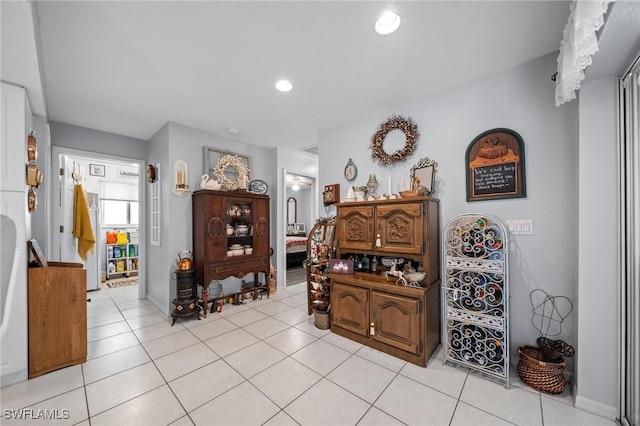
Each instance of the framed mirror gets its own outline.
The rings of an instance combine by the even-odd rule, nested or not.
[[[220,183],[226,187],[225,182],[231,184],[232,188],[227,187],[226,189],[235,189],[243,187],[243,178],[239,173],[238,167],[231,164],[227,165],[224,169],[223,175],[223,179],[216,178],[216,166],[223,157],[229,155],[238,157],[240,162],[247,169],[246,178],[247,184],[251,180],[250,173],[250,158],[247,156],[226,150],[205,146],[203,149],[203,155],[204,163],[203,174],[207,174],[211,179],[215,179]]]
[[[430,195],[433,191],[435,176],[438,163],[425,157],[412,167],[410,172],[411,184],[411,190],[417,190],[420,195]]]
[[[293,197],[289,197],[287,200],[287,229],[289,234],[293,233],[293,226],[297,221],[297,200]]]

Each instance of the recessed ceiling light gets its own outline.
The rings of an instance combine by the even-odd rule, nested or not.
[[[288,80],[279,80],[275,85],[276,89],[282,92],[288,92],[292,90],[293,86]]]
[[[238,134],[238,130],[234,128],[230,128],[226,129],[227,133],[231,134],[236,135]]]
[[[382,35],[386,35],[391,33],[395,31],[399,27],[401,20],[400,16],[394,12],[390,11],[386,11],[378,18],[375,24],[375,28],[376,32]]]

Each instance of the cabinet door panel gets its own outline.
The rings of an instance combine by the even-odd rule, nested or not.
[[[343,251],[352,250],[373,250],[375,238],[373,226],[374,221],[373,210],[373,206],[354,206],[352,207],[341,207],[338,212],[340,220],[337,222],[338,240],[339,245]]]
[[[369,316],[369,307],[368,298],[369,290],[357,287],[349,286],[334,282],[331,289],[332,320],[334,325],[364,336],[368,336]]]
[[[203,207],[205,212],[201,229],[204,237],[205,245],[204,254],[206,258],[210,260],[221,261],[225,260],[226,252],[226,230],[225,225],[227,221],[225,216],[222,213],[226,210],[223,206],[223,198],[206,195],[204,198],[204,203]]]
[[[269,227],[270,220],[269,219],[269,200],[256,200],[254,203],[254,217],[253,234],[254,254],[257,256],[269,255],[270,250]]]
[[[41,267],[28,269],[29,328],[29,379],[50,371],[67,366],[85,362],[87,354],[87,319],[86,296],[86,270],[81,268],[63,267]]]
[[[420,323],[421,312],[419,300],[372,291],[371,294],[371,300],[372,322],[374,323],[375,333],[372,337],[373,339],[407,351],[418,355],[421,351],[420,338]]]
[[[401,204],[403,205],[378,206],[376,213],[377,232],[381,237],[381,247],[377,247],[377,251],[382,252],[417,254],[423,254],[423,231],[422,227],[423,205],[420,203]]]

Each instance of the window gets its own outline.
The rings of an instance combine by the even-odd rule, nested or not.
[[[138,189],[137,184],[133,184],[116,182],[101,182],[101,187],[102,200],[101,205],[103,226],[110,227],[137,226],[139,214]]]
[[[138,225],[138,211],[139,203],[136,201],[104,200],[103,201],[103,220],[104,226],[113,227],[113,226],[134,225]]]

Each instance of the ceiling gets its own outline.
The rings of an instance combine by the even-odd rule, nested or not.
[[[295,191],[306,191],[311,190],[314,180],[313,178],[305,176],[295,174],[287,173],[285,176],[285,182],[286,188]],[[294,184],[298,184],[298,189],[293,189]]]
[[[559,49],[569,10],[567,1],[413,1],[405,2],[357,1],[172,1],[166,2],[144,1],[44,1],[36,3],[48,119],[147,140],[169,120],[257,145],[304,149],[316,145],[319,133],[381,110],[388,110],[424,96],[514,66]],[[374,19],[389,6],[401,15],[403,25],[392,35],[380,36],[373,31]],[[273,84],[282,77],[290,80],[295,88],[289,93],[276,92]]]

